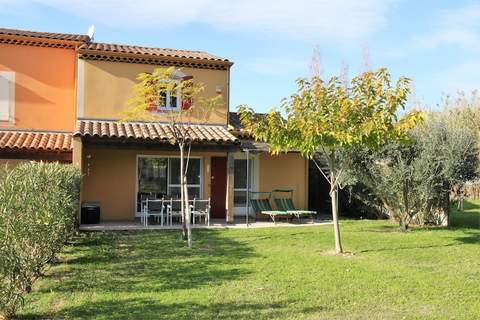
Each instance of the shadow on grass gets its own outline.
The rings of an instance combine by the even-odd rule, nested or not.
[[[450,219],[451,227],[456,228],[471,228],[480,229],[480,201],[470,201],[466,200],[464,203],[464,207],[462,211],[458,210],[456,204],[451,205],[451,212]]]
[[[465,236],[456,237],[452,239],[454,242],[443,244],[419,245],[392,247],[372,249],[363,250],[359,251],[360,253],[375,252],[389,251],[406,250],[427,249],[431,249],[449,247],[460,246],[466,244],[480,244],[480,233],[470,229],[462,230]],[[418,228],[414,231],[442,231],[453,229],[448,227],[424,227]],[[398,231],[399,235],[403,232]]]
[[[139,298],[141,299],[125,299],[111,300],[92,303],[62,309],[55,317],[63,319],[94,319],[94,318],[123,320],[132,319],[183,319],[187,320],[194,319],[264,319],[298,317],[299,314],[310,314],[327,310],[326,308],[318,307],[295,307],[300,304],[296,301],[285,301],[258,303],[207,303],[203,304],[195,303],[163,303],[157,300]],[[17,319],[44,319],[52,317],[48,314],[27,314]]]
[[[50,271],[46,285],[42,286],[39,292],[69,292],[89,290],[93,292],[160,292],[183,289],[190,289],[201,286],[206,286],[240,278],[246,276],[250,272],[241,265],[245,259],[256,256],[248,244],[223,236],[217,230],[203,230],[194,232],[194,249],[188,249],[180,238],[180,233],[176,231],[156,231],[82,234],[72,245],[65,250],[66,254],[62,265]]]
[[[463,205],[463,209],[466,210],[475,210],[480,212],[480,202],[476,201],[473,201],[465,200]],[[455,203],[450,207],[452,208],[452,212],[459,212],[461,213],[463,211],[458,211],[457,208],[457,204]]]
[[[448,243],[450,244],[436,245],[419,245],[400,247],[392,247],[384,248],[372,249],[362,250],[358,253],[376,252],[389,251],[408,250],[427,249],[431,249],[447,247],[458,246],[464,244],[462,243]]]
[[[450,223],[451,221],[451,227],[454,228],[473,228],[480,229],[480,213],[479,213],[457,212],[456,213],[452,213]]]
[[[480,232],[465,231],[465,236],[455,238],[455,240],[460,242],[464,244],[476,244],[480,245]]]

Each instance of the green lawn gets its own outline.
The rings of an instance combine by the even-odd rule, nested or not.
[[[396,231],[397,226],[384,221],[342,221],[344,247],[355,254],[340,256],[332,256],[333,239],[331,226],[234,230],[194,230],[194,250],[187,250],[179,239],[179,232],[96,233],[84,234],[64,250],[60,263],[52,267],[26,298],[26,306],[21,313],[21,318],[27,319],[247,319],[477,319],[480,315],[480,229],[417,229],[403,234]]]
[[[458,211],[456,205],[452,206],[451,219],[451,225],[458,227],[465,227],[480,228],[480,200],[473,201],[464,201],[464,211]]]

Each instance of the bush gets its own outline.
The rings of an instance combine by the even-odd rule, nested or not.
[[[351,155],[351,167],[349,173],[352,177],[351,181],[364,184],[371,190],[376,198],[380,199],[390,216],[399,222],[401,230],[406,230],[410,223],[418,224],[447,225],[450,207],[449,197],[454,188],[478,177],[479,157],[478,138],[474,131],[465,126],[460,109],[432,113],[428,114],[426,121],[411,131],[409,144],[389,143],[378,150],[355,150]]]
[[[74,230],[79,205],[79,195],[81,176],[79,170],[70,165],[64,165],[56,163],[44,163],[28,162],[20,165],[11,170],[4,168],[0,174],[0,313],[5,318],[10,318],[23,303],[23,295],[31,290],[33,282],[41,275],[48,263],[52,261]]]

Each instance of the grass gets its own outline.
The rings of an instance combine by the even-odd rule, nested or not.
[[[464,211],[458,211],[456,205],[452,206],[451,219],[451,225],[457,227],[465,227],[480,228],[480,200],[475,200],[471,201],[464,201]]]
[[[299,319],[477,319],[480,313],[480,230],[428,228],[417,229],[404,233],[397,232],[397,226],[384,221],[342,221],[343,242],[346,249],[353,253],[342,256],[332,255],[333,239],[331,226],[234,230],[194,230],[194,250],[186,249],[179,239],[179,232],[93,233],[83,234],[64,250],[59,264],[54,265],[26,298],[26,305],[19,317],[23,319]]]

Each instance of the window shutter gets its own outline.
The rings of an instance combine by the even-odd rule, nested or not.
[[[186,110],[190,109],[190,108],[193,104],[193,97],[189,97],[191,98],[183,99],[182,98],[181,104],[181,108],[182,110]],[[193,79],[193,76],[184,76],[182,79],[182,81],[185,81]],[[190,85],[192,84],[190,83],[189,83]]]
[[[14,100],[14,96],[15,76],[14,72],[4,71],[0,71],[0,121],[9,121],[13,116],[12,111],[13,113]]]
[[[146,111],[156,111],[158,107],[157,104],[157,102],[155,101],[150,101],[148,107],[147,106]]]

